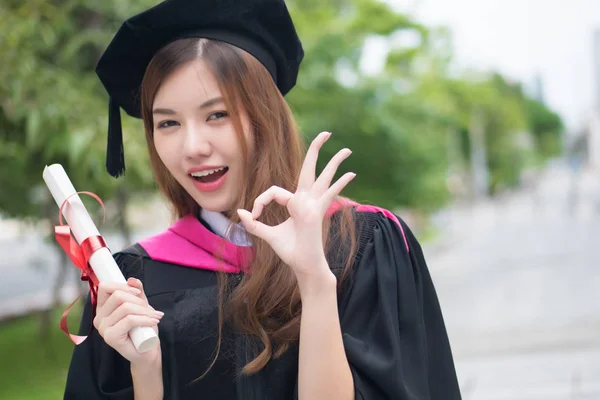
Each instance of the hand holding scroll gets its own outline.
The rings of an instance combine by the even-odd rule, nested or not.
[[[98,287],[98,300],[96,314],[93,323],[100,335],[104,338],[105,342],[133,364],[150,364],[158,360],[160,356],[160,346],[156,345],[151,349],[143,353],[137,351],[128,333],[134,327],[140,326],[151,327],[158,335],[158,324],[164,313],[155,310],[150,306],[144,293],[141,281],[131,278],[125,283],[100,283]]]

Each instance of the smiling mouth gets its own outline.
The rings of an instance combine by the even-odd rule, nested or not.
[[[227,167],[222,167],[217,169],[198,172],[189,175],[195,180],[204,183],[209,183],[214,182],[221,178],[228,172],[229,168]]]

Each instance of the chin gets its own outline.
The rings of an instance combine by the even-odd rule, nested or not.
[[[201,208],[207,211],[224,213],[228,213],[233,205],[231,201],[215,201],[216,199],[212,201],[205,199],[201,199],[201,201],[196,201]]]
[[[200,203],[200,207],[205,210],[207,211],[224,213],[228,211],[230,209],[225,207],[211,206],[205,206],[201,204]]]

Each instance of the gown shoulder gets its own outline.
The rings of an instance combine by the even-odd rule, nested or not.
[[[346,354],[353,374],[356,400],[412,399],[427,400],[457,400],[461,398],[451,349],[437,294],[420,245],[410,228],[401,218],[387,210],[370,206],[358,206],[353,209],[357,236],[357,249],[353,268],[339,296],[340,320]]]

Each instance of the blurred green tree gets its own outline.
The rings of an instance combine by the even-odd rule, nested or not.
[[[432,128],[429,112],[401,90],[401,83],[385,72],[375,77],[364,73],[361,66],[367,40],[374,38],[385,40],[390,44],[392,51],[389,57],[396,64],[410,65],[419,53],[427,35],[427,29],[404,15],[395,12],[387,5],[376,0],[302,1],[288,2],[307,53],[296,89],[287,98],[309,140],[322,130],[333,131],[333,136],[324,148],[320,160],[321,167],[341,146],[355,150],[353,156],[344,163],[343,169],[355,171],[359,176],[346,190],[346,194],[360,201],[391,207],[405,206],[428,210],[442,205],[447,199],[444,183],[445,152]],[[412,48],[394,46],[394,38],[401,33],[417,37]]]
[[[307,53],[297,86],[288,98],[308,141],[323,129],[335,132],[320,158],[321,167],[340,147],[354,148],[355,154],[345,162],[344,169],[357,172],[358,176],[345,193],[359,200],[394,207],[402,206],[430,211],[448,202],[447,178],[453,167],[468,171],[471,162],[473,114],[482,115],[491,193],[498,187],[515,184],[525,156],[515,143],[519,132],[528,127],[533,131],[539,151],[545,154],[556,154],[559,123],[555,114],[510,88],[499,75],[480,78],[471,74],[458,75],[450,70],[452,55],[451,37],[445,29],[425,27],[379,0],[288,0],[289,5]],[[0,174],[0,185],[12,189],[0,198],[0,212],[13,216],[37,218],[44,199],[40,176],[44,165],[55,162],[62,163],[79,190],[92,189],[106,199],[124,236],[129,236],[125,213],[128,197],[154,188],[140,123],[124,116],[125,145],[128,170],[124,179],[112,180],[104,171],[107,98],[93,70],[101,51],[124,18],[159,1],[34,0],[26,2],[7,0],[0,5],[4,31],[0,38],[0,54],[7,68],[0,70],[1,158],[14,174]],[[389,48],[383,70],[375,76],[361,69],[368,42],[374,39],[385,42]]]
[[[534,99],[526,99],[525,104],[529,128],[534,137],[537,153],[542,161],[560,155],[563,150],[563,142],[564,124],[560,116],[549,108],[543,103]]]
[[[0,213],[6,216],[35,221],[44,220],[48,222],[48,237],[53,236],[53,225],[57,221],[58,208],[43,183],[42,174],[45,165],[59,163],[63,165],[77,190],[90,190],[107,200],[107,208],[128,243],[131,239],[126,217],[128,190],[143,191],[152,187],[151,173],[141,162],[146,152],[141,150],[144,135],[127,135],[129,169],[127,178],[117,181],[108,177],[104,170],[107,98],[94,73],[95,63],[122,18],[126,15],[151,3],[115,1],[98,2],[75,0],[35,0],[24,2],[11,0],[0,3],[0,18],[3,28],[0,37],[0,55],[4,67],[0,69],[0,186]],[[57,247],[62,259],[54,287],[54,300],[58,302],[58,293],[68,270],[67,259]],[[48,311],[42,314],[42,332],[48,332],[50,321]],[[137,130],[129,119],[125,119],[125,131]]]

